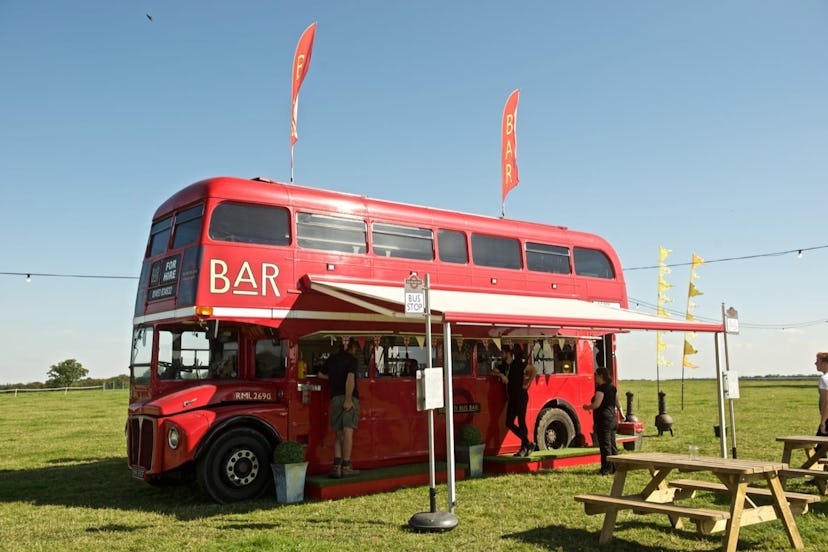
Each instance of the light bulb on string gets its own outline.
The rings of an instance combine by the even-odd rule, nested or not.
[[[803,255],[803,252],[800,248],[797,252],[797,257],[798,259],[802,259]]]
[[[30,283],[31,281],[31,274],[27,274],[25,279],[26,283]]]

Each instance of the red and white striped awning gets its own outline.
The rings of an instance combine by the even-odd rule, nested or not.
[[[670,319],[636,312],[616,306],[573,299],[435,289],[429,291],[429,304],[432,314],[440,317],[442,321],[463,324],[487,324],[503,326],[530,326],[610,332],[636,330],[705,332],[723,332],[723,325],[687,320]],[[309,277],[311,289],[351,303],[378,313],[394,317],[403,316],[404,289],[402,283],[398,286],[339,282]]]

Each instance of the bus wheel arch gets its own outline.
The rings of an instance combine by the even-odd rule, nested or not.
[[[269,466],[272,458],[272,446],[267,437],[255,429],[243,426],[236,426],[211,436],[210,443],[198,459],[196,465],[196,480],[202,491],[215,501],[222,504],[258,498],[273,484]]]
[[[535,438],[539,450],[544,450],[565,448],[573,444],[577,444],[578,432],[572,416],[562,404],[556,403],[542,409],[538,414],[535,432]]]

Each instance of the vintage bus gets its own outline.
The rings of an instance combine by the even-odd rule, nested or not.
[[[136,297],[132,346],[130,402],[126,432],[128,460],[133,477],[152,482],[171,477],[192,476],[209,497],[221,503],[258,497],[270,484],[269,465],[274,444],[287,438],[304,444],[311,475],[331,470],[333,434],[329,431],[327,386],[317,374],[338,341],[358,344],[360,418],[351,461],[360,469],[423,461],[428,458],[427,417],[416,409],[416,371],[428,364],[451,365],[455,427],[471,423],[484,433],[487,454],[514,453],[521,443],[504,428],[506,388],[489,374],[505,343],[521,344],[538,372],[531,386],[527,420],[532,438],[541,449],[591,445],[592,417],[580,408],[594,393],[593,371],[599,364],[609,367],[615,378],[614,334],[631,329],[711,331],[709,325],[661,319],[627,311],[626,287],[617,255],[603,238],[561,227],[402,204],[266,180],[219,177],[188,185],[160,205],[153,218]],[[429,277],[434,340],[427,351],[424,316],[406,316],[402,305],[404,280],[414,273]],[[445,425],[436,423],[438,452],[445,455]]]

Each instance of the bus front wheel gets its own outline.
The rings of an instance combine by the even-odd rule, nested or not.
[[[210,446],[208,451],[199,461],[197,467],[197,478],[199,486],[206,494],[218,503],[226,503],[247,500],[259,497],[267,488],[271,480],[269,467],[270,463],[269,447],[266,438],[256,431],[246,428],[235,428],[218,437]]]
[[[575,427],[573,422],[569,415],[561,409],[557,408],[548,408],[541,411],[536,430],[536,441],[540,450],[567,448],[575,438]]]

